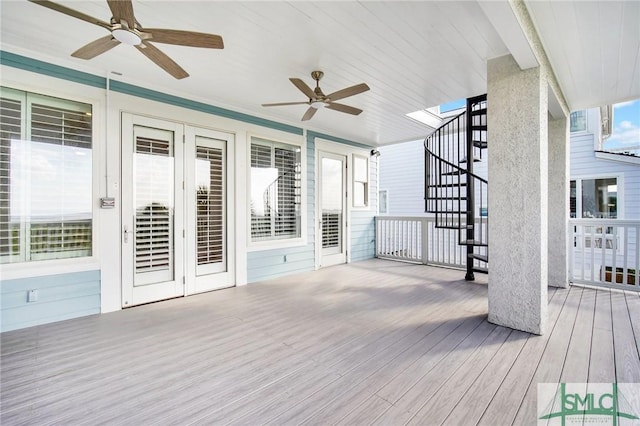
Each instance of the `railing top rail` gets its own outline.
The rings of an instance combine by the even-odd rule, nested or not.
[[[381,220],[410,220],[414,221],[423,220],[431,221],[435,220],[435,216],[399,216],[381,215],[377,215],[375,216],[376,220],[380,219]]]
[[[623,226],[636,226],[640,225],[640,220],[632,220],[601,218],[583,218],[579,219],[575,218],[569,219],[569,225],[586,225],[590,226],[605,225],[610,226],[614,225]]]

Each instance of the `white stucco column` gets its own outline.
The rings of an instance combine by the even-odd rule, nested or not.
[[[548,181],[548,286],[568,288],[568,234],[569,200],[569,133],[568,120],[564,118],[553,120],[549,117],[548,128],[548,168],[549,172]]]
[[[547,316],[548,200],[547,196],[548,178],[548,84],[539,67],[522,71],[512,57],[508,55],[488,61],[488,171],[489,193],[488,207],[489,217],[489,322],[536,334],[542,334],[546,331]]]

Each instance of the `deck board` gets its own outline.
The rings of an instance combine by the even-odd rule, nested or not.
[[[476,283],[465,282],[461,271],[380,260],[370,260],[209,293],[0,334],[0,421],[3,425],[32,424],[241,424],[336,424],[347,425],[392,424],[490,424],[535,423],[536,383],[543,381],[599,382],[640,381],[640,297],[636,293],[587,288],[549,289],[549,334],[536,336],[487,323],[487,276],[478,276]]]

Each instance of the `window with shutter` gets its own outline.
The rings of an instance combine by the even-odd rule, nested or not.
[[[301,172],[300,147],[279,143],[256,138],[252,138],[251,149],[251,235],[252,241],[259,241],[297,238],[301,236]]]
[[[10,89],[2,88],[0,122],[0,263],[8,263],[90,256],[92,252],[92,128],[91,105],[58,99]]]
[[[136,171],[135,194],[136,203],[135,254],[135,266],[137,274],[158,271],[173,271],[173,217],[172,213],[173,201],[173,150],[171,138],[157,139],[141,136],[136,136]]]
[[[196,155],[197,197],[196,195],[197,209],[196,215],[197,223],[197,265],[222,263],[224,260],[225,246],[225,212],[224,208],[225,200],[225,190],[224,151],[220,149],[201,146],[196,146]]]

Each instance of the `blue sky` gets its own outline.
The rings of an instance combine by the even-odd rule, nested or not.
[[[613,105],[614,112],[613,113],[614,117],[612,135],[603,142],[603,149],[608,150],[626,150],[640,153],[640,99]]]
[[[620,151],[627,151],[634,152],[640,156],[640,99],[635,100],[621,103],[613,105],[614,112],[613,113],[614,118],[612,132],[611,136],[603,142],[603,150]],[[440,105],[441,112],[445,112],[450,110],[465,107],[465,100],[463,99]]]

